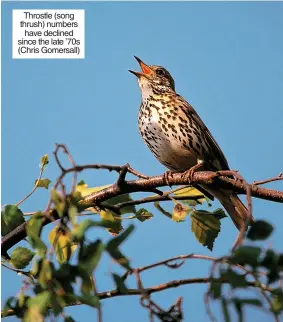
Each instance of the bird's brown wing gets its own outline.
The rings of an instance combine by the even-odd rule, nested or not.
[[[213,160],[210,161],[212,166],[216,168],[215,170],[229,170],[229,166],[227,160],[219,146],[213,137],[211,133],[194,109],[183,97],[179,96],[179,97],[183,104],[184,108],[183,110],[185,114],[186,114],[193,119],[195,123],[199,124],[199,127],[200,125],[202,131],[202,135],[206,135],[206,140],[210,146],[212,151],[213,151]],[[220,164],[220,168],[214,163]]]

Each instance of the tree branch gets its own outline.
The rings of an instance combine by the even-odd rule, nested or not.
[[[96,207],[102,202],[114,197],[127,193],[142,192],[149,192],[157,190],[161,187],[166,187],[167,184],[163,174],[159,176],[153,176],[146,179],[141,179],[128,181],[124,180],[122,187],[115,184],[95,193],[91,194],[84,198],[84,203],[91,204]],[[203,171],[201,172],[195,172],[191,182],[180,173],[175,173],[168,178],[170,185],[193,185],[197,184],[214,185],[220,188],[225,188],[232,189],[235,193],[242,194],[247,194],[247,185],[240,180],[237,180],[227,177],[216,172]],[[7,256],[7,251],[17,243],[26,237],[26,223],[23,223],[1,239],[1,244],[2,254]],[[261,187],[257,185],[250,185],[250,194],[254,197],[275,202],[283,203],[283,191],[274,190]],[[64,169],[64,170],[57,180],[57,183],[62,181],[64,177],[67,173],[78,172],[88,169],[106,169],[110,171],[117,171],[119,174],[125,166],[115,166],[99,164],[89,165],[76,166],[72,168]],[[56,211],[50,210],[47,206],[48,210],[46,214],[49,218],[46,218],[43,223],[43,227],[51,222],[51,218],[58,219]]]
[[[155,293],[161,292],[165,290],[191,284],[203,284],[214,283],[229,284],[229,280],[218,278],[211,278],[207,277],[205,278],[193,278],[187,279],[175,280],[150,287],[142,290],[138,289],[128,289],[126,293],[122,293],[122,292],[116,289],[111,290],[103,292],[97,294],[100,300],[104,300],[116,297],[125,296],[133,296],[137,295],[141,296],[145,293],[149,295]],[[267,286],[263,284],[259,284],[254,282],[247,282],[248,286],[254,288],[259,288],[263,290],[269,292],[273,291]],[[76,301],[65,306],[69,306],[82,305],[83,303]],[[14,310],[9,310],[6,316],[11,316],[15,314]],[[1,316],[3,317],[3,312],[1,312]]]

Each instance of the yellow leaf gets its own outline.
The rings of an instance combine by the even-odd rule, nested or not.
[[[172,220],[177,222],[184,221],[185,218],[189,213],[192,209],[193,208],[186,207],[180,203],[177,203],[174,208],[173,211],[172,216]]]
[[[88,185],[83,182],[83,183],[80,184],[76,186],[75,192],[79,192],[81,195],[81,197],[85,197],[89,195],[90,194],[95,193],[101,191],[106,188],[110,187],[112,185],[107,185],[96,187],[88,188]],[[119,203],[130,201],[132,200],[129,194],[128,193],[126,194],[120,195],[109,199],[101,203],[102,206],[113,205],[115,205]],[[130,213],[136,213],[136,209],[134,205],[130,205],[125,207],[121,208],[121,214]],[[86,210],[90,210],[94,213],[98,213],[97,212],[94,208],[89,208]]]
[[[174,195],[174,196],[183,198],[188,197],[188,199],[181,200],[184,202],[192,206],[199,204],[201,204],[205,201],[209,201],[208,200],[203,193],[202,193],[197,189],[193,187],[185,187],[185,188],[175,192]]]
[[[72,253],[76,250],[77,246],[72,242],[70,233],[66,231],[64,231],[57,226],[49,233],[49,237],[50,244],[54,247],[57,261],[62,264],[63,263],[69,260],[70,257]]]
[[[88,195],[92,193],[95,193],[104,189],[110,186],[110,185],[101,186],[97,187],[88,188],[88,185],[84,183],[84,184],[77,185],[75,190],[76,192],[80,192],[82,197],[86,197]]]
[[[40,306],[38,305],[33,305],[33,306],[29,308],[27,312],[25,313],[23,321],[26,322],[44,322],[44,317],[41,313],[40,310]]]
[[[111,222],[111,228],[106,228],[109,233],[114,236],[118,235],[123,229],[123,227],[121,223],[122,217],[120,220],[120,218],[118,219],[116,214],[109,210],[102,210],[100,213],[100,215],[101,219],[107,221]],[[114,223],[114,227],[113,225]]]

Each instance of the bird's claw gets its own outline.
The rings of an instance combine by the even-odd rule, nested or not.
[[[195,168],[193,167],[189,169],[182,173],[181,178],[187,178],[189,181],[190,184],[193,180],[194,175],[195,171]]]
[[[172,179],[173,176],[173,172],[169,170],[167,170],[166,172],[165,170],[164,176],[163,174],[166,184],[171,188],[172,186],[169,180],[169,175]]]

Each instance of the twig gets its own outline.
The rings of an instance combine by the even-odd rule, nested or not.
[[[182,186],[165,192],[160,196],[152,196],[143,198],[136,200],[132,200],[116,204],[115,206],[120,209],[127,206],[134,205],[139,205],[141,204],[159,201],[172,201],[172,200],[169,195],[179,190],[181,190],[187,187],[188,186]],[[194,200],[196,201],[204,197],[202,193],[198,196],[174,196],[175,201],[176,200]]]
[[[116,183],[119,188],[123,187],[122,186],[125,182],[126,175],[128,171],[128,165],[124,165],[126,166],[122,166],[119,176]]]
[[[58,155],[59,150],[62,149],[63,153],[65,153],[67,156],[69,160],[69,161],[73,167],[74,168],[76,168],[76,164],[72,156],[65,145],[63,144],[56,144],[56,148],[54,152],[55,159],[58,165],[62,172],[65,172],[65,169],[60,162]],[[71,192],[72,192],[75,190],[77,179],[77,171],[74,171],[74,176],[73,176]]]
[[[266,293],[266,290],[263,288],[259,287],[259,289],[263,297],[264,297],[268,304],[270,309],[269,312],[270,310],[273,314],[275,322],[280,322],[278,317],[276,313],[272,310],[273,306],[272,302]],[[253,276],[257,284],[258,282],[259,286],[261,284],[259,279],[258,278],[254,272]]]
[[[128,172],[139,178],[145,179],[149,179],[149,176],[147,176],[138,172],[135,170],[127,163]]]
[[[212,279],[208,277],[202,277],[200,278],[195,278],[176,280],[165,283],[160,284],[150,287],[144,289],[144,293],[145,292],[150,295],[151,294],[164,291],[165,290],[182,286],[186,285],[197,284],[219,283],[228,284],[230,283],[230,281],[219,278]],[[143,294],[140,289],[128,289],[128,293],[122,293],[117,289],[110,290],[96,294],[101,299],[99,300],[104,300],[116,297],[125,296],[133,296],[137,295],[139,296]],[[263,284],[258,285],[257,283],[253,282],[247,282],[248,287],[257,288],[261,287],[268,292],[272,292],[271,288]],[[81,305],[82,303],[78,301],[74,302],[75,303],[70,303],[65,306],[70,306]],[[13,310],[8,310],[8,316],[15,315]]]
[[[209,300],[210,300],[209,296],[209,292],[207,291],[204,295],[204,301],[206,312],[208,316],[212,322],[217,322],[217,321],[210,307]]]
[[[150,321],[153,321],[153,313],[154,313],[153,309],[152,302],[149,295],[144,289],[143,284],[142,284],[139,272],[136,268],[133,272],[135,274],[137,285],[138,288],[141,293],[140,302],[141,305],[149,310],[150,317]]]
[[[29,194],[16,204],[18,207],[21,204],[31,196],[37,188],[39,183],[39,181],[42,177],[42,175],[44,171],[44,165],[41,165],[40,170],[39,176],[37,180],[36,180],[33,188]]]
[[[243,183],[227,177],[228,176],[220,176],[215,172],[206,171],[198,172],[194,173],[193,183],[198,184],[208,184],[216,183],[220,186],[233,189],[237,193],[246,194],[247,190],[246,186]],[[167,186],[163,175],[159,176],[155,176],[148,179],[141,179],[132,181],[128,181],[123,190],[123,193],[129,193],[145,191],[151,191],[152,187],[157,188]],[[252,195],[259,198],[281,203],[283,203],[283,192],[259,187],[257,186],[252,186],[251,191]],[[113,185],[101,191],[89,195],[83,200],[87,203],[96,203],[113,197],[120,194]],[[188,185],[188,181],[187,178],[182,178],[180,173],[174,173],[170,179],[172,185]]]
[[[27,212],[23,213],[23,216],[31,216],[35,214],[37,212]]]
[[[254,276],[253,272],[250,271],[243,266],[232,262],[231,263],[229,257],[214,258],[216,257],[190,253],[192,254],[181,255],[177,256],[161,261],[148,265],[140,267],[136,269],[140,273],[147,270],[161,266],[165,265],[166,266],[174,269],[179,267],[183,265],[183,261],[185,261],[189,259],[198,259],[213,262],[217,264],[219,263],[228,264],[229,264],[240,269],[246,273],[250,275]],[[122,279],[126,279],[127,277],[133,273],[133,271],[127,271],[122,277]],[[177,261],[181,261],[181,265],[177,264],[177,267],[169,263],[175,262]],[[213,278],[213,270],[215,269],[215,265],[212,268],[210,277]],[[265,272],[258,272],[262,275],[267,275],[267,273]]]
[[[204,305],[205,303],[206,312],[212,322],[216,322],[217,321],[215,317],[210,308],[210,288],[209,286],[205,294],[204,295]],[[214,273],[217,265],[222,262],[227,260],[227,257],[220,257],[215,260],[211,266],[210,271],[209,277],[212,281],[214,277]]]
[[[121,192],[115,185],[112,185],[99,192],[90,194],[83,200],[88,204],[98,205],[102,202],[119,195],[129,193],[144,191],[151,191],[153,187],[156,188],[167,186],[163,175],[155,176],[148,179],[140,179],[131,181],[127,181]],[[226,176],[220,176],[217,173],[208,171],[194,172],[193,183],[198,184],[217,184],[221,187],[225,187],[231,189],[237,193],[246,193],[247,188],[242,182],[229,178]],[[1,242],[2,254],[7,253],[7,250],[21,240],[26,237],[25,226],[26,228],[26,223],[24,223],[2,238]],[[264,188],[257,186],[251,186],[251,194],[255,197],[276,202],[283,203],[283,192]],[[100,165],[89,165],[85,166],[76,166],[76,171],[82,171],[85,169],[94,169],[103,168],[103,169],[120,171],[121,167],[112,166]],[[187,179],[180,176],[182,175],[177,173],[172,175],[169,180],[171,181],[172,185],[188,185]],[[50,200],[44,212],[49,214],[51,202]],[[52,221],[49,217],[42,225],[46,225]],[[71,168],[64,173],[69,173],[75,170]],[[65,174],[61,174],[57,181],[63,178]],[[56,212],[53,212],[52,217],[56,218]]]
[[[225,172],[217,172],[204,171],[200,172],[195,172],[193,178],[184,177],[182,173],[175,173],[168,178],[170,185],[184,185],[213,184],[220,187],[232,189],[236,193],[243,193],[247,194],[248,204],[251,213],[251,195],[260,198],[272,201],[283,203],[283,192],[259,187],[256,185],[251,186],[242,181],[236,181],[225,174]],[[98,207],[102,202],[114,197],[124,194],[137,192],[154,191],[163,196],[163,191],[157,189],[168,185],[163,175],[155,176],[145,179],[141,179],[129,181],[125,181],[123,185],[123,189],[114,184],[100,191],[91,194],[84,198],[84,203]],[[77,165],[71,168],[65,169],[60,162],[57,153],[54,153],[58,165],[62,172],[55,182],[54,189],[58,188],[66,174],[74,172],[80,172],[89,169],[105,169],[112,171],[121,172],[123,166],[116,166],[100,164],[92,164],[79,166]],[[12,231],[2,238],[1,243],[2,254],[6,256],[9,249],[18,242],[26,237],[26,223],[23,223]],[[47,219],[43,222],[43,226],[59,218],[55,210],[51,210],[52,202],[50,198],[43,213]],[[129,172],[134,173],[132,168],[128,166]],[[229,173],[236,175],[233,171]],[[58,145],[55,149],[59,149]]]
[[[283,180],[283,174],[281,171],[278,175],[278,176],[268,179],[259,181],[255,181],[251,184],[254,185],[260,185],[276,181]]]
[[[31,277],[31,273],[27,271],[22,271],[11,267],[6,265],[3,263],[1,263],[2,266],[12,271],[17,273],[19,275],[24,275],[28,277]]]

